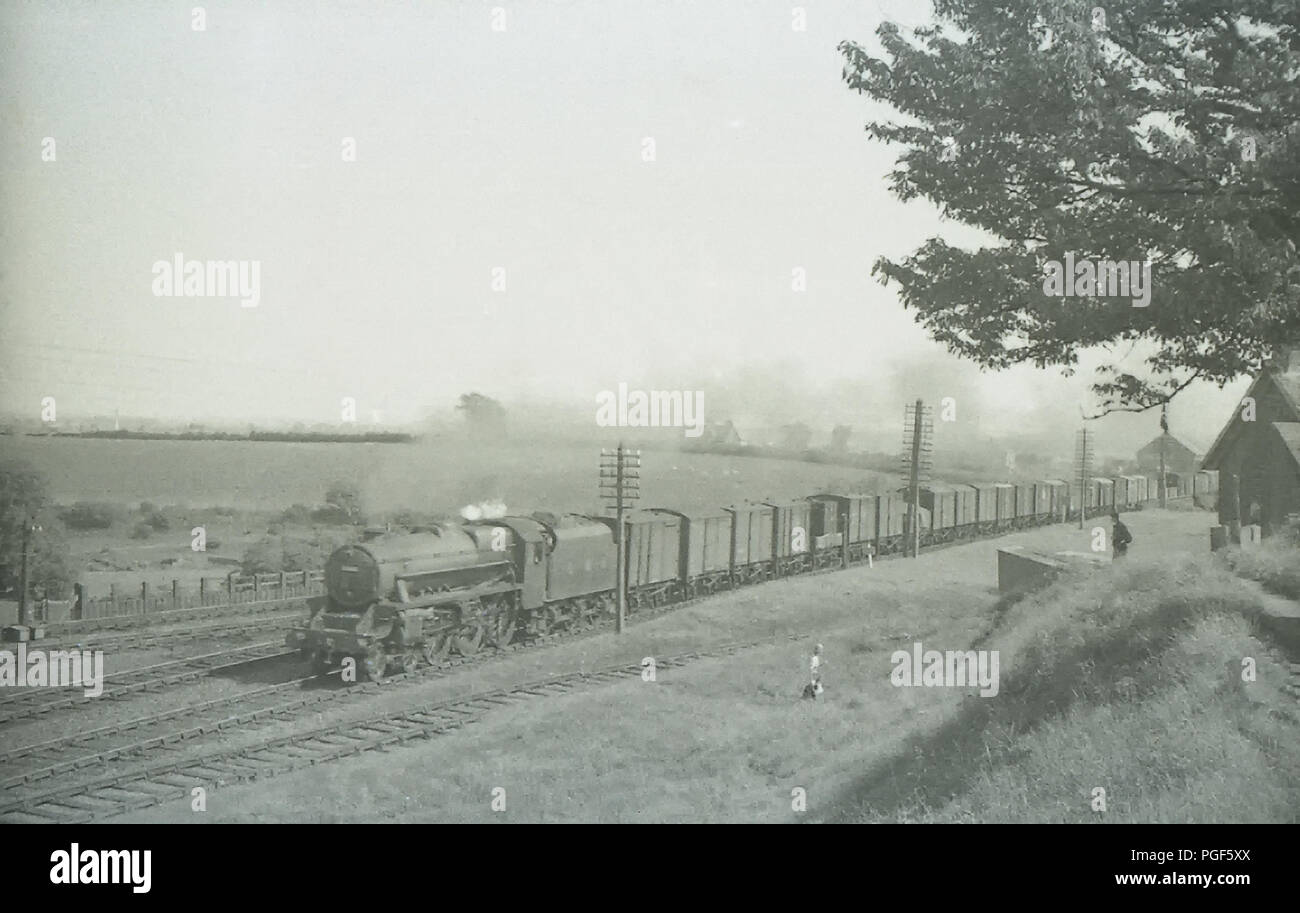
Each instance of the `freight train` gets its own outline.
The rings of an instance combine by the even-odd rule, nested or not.
[[[617,521],[605,517],[537,515],[367,532],[360,542],[339,548],[329,557],[325,571],[326,595],[310,599],[308,625],[291,631],[287,640],[320,672],[351,656],[369,679],[380,679],[393,664],[411,672],[421,661],[436,662],[454,650],[463,655],[553,633],[591,628],[614,611]],[[747,503],[720,509],[685,512],[661,508],[628,512],[623,530],[629,612],[771,579],[856,563],[901,552],[907,547],[908,499],[905,492],[857,494],[823,492],[799,500]],[[1077,518],[1079,505],[1070,501],[1077,488],[1057,479],[1027,483],[925,484],[920,489],[917,538],[923,548]],[[1090,479],[1082,495],[1086,517],[1155,501],[1158,483],[1142,476]],[[1217,473],[1205,471],[1173,478],[1169,491],[1176,497],[1217,492]]]

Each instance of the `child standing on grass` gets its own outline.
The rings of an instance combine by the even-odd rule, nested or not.
[[[824,661],[822,655],[823,648],[822,644],[817,644],[810,661],[810,684],[808,690],[809,696],[815,699],[824,692],[821,673]]]

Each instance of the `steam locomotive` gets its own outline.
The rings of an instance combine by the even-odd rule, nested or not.
[[[336,549],[325,568],[326,595],[309,599],[310,621],[288,634],[288,645],[298,648],[318,672],[346,657],[354,658],[368,679],[380,679],[393,664],[409,672],[422,661],[435,663],[454,650],[463,655],[553,633],[591,628],[614,610],[617,527],[614,519],[571,514],[558,517],[540,514],[367,533],[360,542]],[[660,508],[628,512],[623,530],[629,612],[769,579],[855,563],[904,550],[909,502],[904,492],[858,494],[824,493],[793,501],[748,503],[717,510],[685,512]],[[920,489],[916,538],[925,547],[1077,518],[1080,506],[1071,502],[1071,486],[1057,479],[1030,483],[927,484]],[[1090,516],[1155,500],[1157,484],[1140,475],[1088,480],[1082,509]],[[1177,479],[1177,494],[1210,494],[1218,489],[1216,473],[1202,472]]]

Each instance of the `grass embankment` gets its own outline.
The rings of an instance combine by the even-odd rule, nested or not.
[[[1300,728],[1295,700],[1283,691],[1289,670],[1274,648],[1259,640],[1254,623],[1261,609],[1260,594],[1245,582],[1224,574],[1220,563],[1190,558],[1114,567],[1110,574],[1063,582],[1008,607],[986,648],[1001,650],[1004,687],[996,700],[970,700],[940,728],[916,736],[899,756],[873,768],[849,790],[830,820],[950,822],[1294,822],[1300,818]],[[1275,569],[1300,564],[1300,551],[1270,554]],[[1242,682],[1243,659],[1254,659],[1256,681]],[[1105,789],[1106,811],[1093,811],[1094,789]]]
[[[1257,582],[1273,593],[1295,600],[1300,600],[1300,528],[1294,528],[1279,536],[1268,539],[1258,547],[1250,549],[1230,549],[1225,552],[1225,559],[1238,575]]]

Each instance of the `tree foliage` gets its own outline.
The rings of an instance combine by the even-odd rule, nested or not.
[[[492,398],[476,392],[460,395],[456,410],[462,412],[471,429],[477,432],[487,432],[498,433],[505,429],[506,410],[500,402]]]
[[[28,582],[30,592],[43,592],[52,598],[66,598],[71,586],[72,576],[68,566],[66,543],[54,515],[45,476],[29,465],[18,461],[0,465],[0,592],[16,591],[20,583],[23,530],[24,524],[34,519],[40,530],[29,535]]]
[[[993,370],[1023,363],[1074,370],[1081,348],[1144,341],[1150,354],[1141,378],[1108,361],[1093,387],[1104,409],[1142,410],[1166,401],[1197,377],[1220,384],[1258,368],[1272,344],[1300,339],[1300,263],[1295,246],[1300,229],[1300,6],[1292,0],[1133,0],[1099,9],[1092,0],[934,0],[937,23],[906,36],[891,22],[879,26],[883,60],[851,41],[840,44],[847,86],[890,106],[903,117],[867,125],[868,136],[902,146],[889,183],[900,200],[929,199],[947,216],[995,235],[997,243],[970,252],[933,237],[903,260],[877,259],[873,271],[887,285],[894,282],[921,325],[952,352]],[[1135,307],[1125,298],[1049,297],[1043,291],[1044,266],[1068,252],[1078,259],[1151,261],[1153,292],[1149,307]]]

